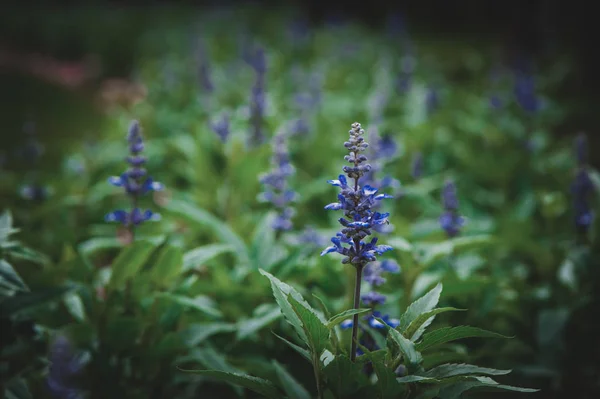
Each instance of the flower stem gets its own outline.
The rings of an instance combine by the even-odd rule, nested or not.
[[[361,264],[356,266],[356,275],[354,295],[354,309],[358,309],[360,305],[360,295],[361,289],[362,273],[364,265]],[[357,337],[358,333],[358,314],[354,314],[353,317],[352,338],[351,349],[351,361],[354,362],[356,358],[357,343],[358,339]]]

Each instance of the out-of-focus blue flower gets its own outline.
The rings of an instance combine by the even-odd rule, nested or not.
[[[447,180],[444,185],[442,192],[442,200],[444,211],[439,220],[441,226],[446,232],[449,237],[454,237],[458,235],[465,222],[464,218],[458,214],[459,203],[456,192],[456,187],[453,181]]]
[[[301,18],[294,17],[290,22],[288,26],[288,30],[289,34],[292,44],[297,46],[305,44],[308,40],[310,31],[310,27],[308,22],[306,18],[300,17]]]
[[[576,159],[579,167],[583,167],[587,165],[588,154],[587,143],[587,136],[583,133],[579,133],[576,138],[575,143],[575,147]]]
[[[412,161],[411,170],[411,174],[413,178],[413,179],[417,180],[421,178],[423,174],[423,156],[421,152],[417,152],[414,156]]]
[[[212,129],[217,135],[223,143],[226,142],[230,134],[230,125],[229,114],[224,113],[221,118],[211,124]]]
[[[47,386],[53,397],[63,399],[76,399],[83,398],[83,393],[74,385],[74,379],[81,371],[84,365],[80,357],[75,354],[71,343],[66,337],[61,335],[55,339],[51,347],[49,355],[50,365],[48,374],[46,380]]]
[[[26,137],[26,140],[20,152],[22,157],[31,165],[36,165],[45,151],[45,148],[42,143],[38,140],[37,135],[36,125],[34,121],[27,121],[23,126],[23,131]]]
[[[255,145],[261,144],[265,138],[263,128],[266,100],[266,90],[265,85],[267,65],[265,51],[262,47],[257,47],[251,55],[247,55],[247,63],[251,66],[255,73],[255,82],[251,89],[250,106],[251,138],[251,142]]]
[[[382,315],[379,311],[375,311],[370,315],[368,323],[370,327],[375,328],[383,328],[385,327],[383,323],[379,322],[376,318],[383,320],[385,324],[386,324],[392,328],[396,328],[401,322],[397,319],[392,318],[388,315]]]
[[[438,90],[434,87],[433,86],[428,88],[426,92],[425,103],[426,110],[428,115],[430,115],[438,109],[439,105],[439,97]]]
[[[378,311],[374,311],[364,318],[368,326],[372,328],[380,329],[384,328],[384,324],[375,319],[378,318],[383,320],[387,325],[395,329],[400,323],[399,319],[392,318],[388,315],[383,315]],[[342,329],[348,329],[353,327],[353,319],[348,319],[339,324]],[[373,348],[370,350],[375,350],[378,348]]]
[[[489,98],[489,104],[491,108],[495,109],[499,109],[501,108],[503,104],[501,99],[500,98],[497,94],[492,94]]]
[[[27,200],[41,202],[47,199],[51,193],[51,189],[42,183],[37,173],[39,172],[38,165],[45,150],[44,146],[38,141],[35,121],[29,120],[22,127],[26,140],[24,144],[18,153],[31,170],[32,177],[31,181],[23,185],[20,190],[20,194],[22,198]]]
[[[364,304],[368,306],[374,306],[384,304],[386,299],[386,296],[375,291],[371,291],[366,294],[362,295],[361,299]]]
[[[318,232],[314,227],[310,226],[306,226],[302,232],[298,237],[298,243],[304,246],[308,246],[312,248],[320,248],[326,245],[330,240],[324,235]]]
[[[377,126],[373,126],[369,131],[369,140],[371,144],[369,147],[369,156],[371,168],[363,177],[363,183],[370,186],[377,187],[381,189],[391,189],[394,193],[402,186],[398,180],[389,175],[378,176],[389,162],[393,161],[396,156],[398,149],[396,141],[389,135],[382,137],[379,134],[379,130]]]
[[[362,240],[372,234],[372,228],[377,225],[387,224],[389,214],[376,212],[372,210],[376,202],[392,196],[385,194],[377,194],[378,189],[367,185],[361,187],[359,179],[371,170],[371,165],[367,163],[367,156],[363,154],[369,145],[364,140],[364,131],[359,123],[354,123],[349,132],[350,136],[348,141],[343,144],[349,153],[344,159],[353,166],[346,166],[342,169],[347,175],[339,175],[338,180],[330,180],[329,183],[340,188],[337,202],[326,205],[325,210],[343,210],[345,218],[340,218],[339,222],[344,228],[330,241],[335,245],[325,248],[320,255],[336,252],[344,256],[342,263],[349,263],[357,267],[363,267],[369,262],[376,260],[376,256],[392,249],[389,245],[377,245],[377,238],[372,238],[368,243]],[[347,178],[354,180],[353,184],[348,184]]]
[[[158,220],[161,216],[149,210],[141,210],[138,206],[138,201],[140,197],[152,191],[161,191],[164,187],[161,183],[154,181],[152,177],[148,176],[145,168],[146,158],[142,154],[144,148],[144,144],[141,129],[139,122],[134,120],[130,125],[127,138],[129,145],[129,150],[130,154],[126,159],[130,166],[121,176],[113,176],[108,179],[109,183],[117,187],[122,187],[133,203],[131,211],[119,210],[113,211],[105,216],[105,220],[109,222],[119,222],[127,226],[136,226],[146,221],[153,220]]]
[[[589,202],[590,198],[595,191],[595,187],[589,175],[587,161],[587,137],[583,134],[579,134],[576,140],[576,157],[578,165],[577,171],[573,182],[571,186],[571,190],[573,198],[574,218],[575,224],[578,229],[584,232],[588,230],[592,223],[594,218],[594,213]]]
[[[405,36],[407,33],[407,29],[406,22],[404,14],[397,12],[389,14],[387,21],[387,29],[389,33],[393,36]]]
[[[372,287],[376,287],[381,285],[385,283],[386,279],[382,275],[383,272],[396,273],[400,272],[400,268],[397,262],[393,260],[387,259],[386,260],[373,262],[370,263],[365,267],[363,279],[369,283]]]
[[[28,184],[30,185],[25,185],[21,187],[20,192],[21,197],[27,200],[34,201],[39,201],[37,202],[45,201],[50,195],[51,191],[48,187],[34,184]]]
[[[197,53],[198,79],[202,90],[208,93],[212,93],[214,90],[214,85],[211,79],[210,74],[210,70],[209,59],[205,44],[203,40],[198,40],[196,52]]]
[[[264,190],[259,196],[259,200],[266,202],[271,202],[279,212],[272,226],[275,230],[284,231],[290,230],[293,226],[291,220],[295,213],[294,209],[289,205],[296,200],[297,195],[289,186],[288,178],[295,173],[295,169],[291,163],[287,146],[287,131],[283,128],[274,136],[272,145],[273,151],[271,161],[272,168],[270,172],[260,176],[260,182],[263,184]]]
[[[514,90],[514,94],[517,102],[523,110],[529,113],[534,113],[538,111],[540,107],[540,102],[535,91],[535,84],[533,76],[522,72],[517,72],[515,77]]]

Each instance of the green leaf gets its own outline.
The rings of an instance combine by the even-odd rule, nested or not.
[[[312,364],[312,360],[311,355],[309,351],[295,344],[280,336],[273,332],[271,333],[284,342],[293,349],[305,358],[308,362]]]
[[[245,243],[225,222],[219,219],[207,211],[182,200],[176,199],[171,199],[164,209],[178,215],[183,216],[186,220],[209,227],[215,234],[223,242],[232,246],[240,266],[245,267],[250,266],[250,257]]]
[[[74,287],[64,286],[38,290],[32,292],[21,292],[7,298],[0,302],[0,313],[4,315],[12,316],[24,311],[40,306],[44,306],[53,301],[59,300],[66,292],[70,291]]]
[[[461,363],[463,364],[443,364],[427,371],[421,374],[424,376],[439,379],[472,374],[489,375],[504,375],[509,374],[512,370],[500,370]]]
[[[299,302],[290,294],[287,299],[301,321],[307,340],[306,342],[312,350],[312,351],[318,358],[329,343],[330,330],[319,318],[313,309]]]
[[[403,336],[400,332],[388,326],[382,320],[378,320],[385,325],[388,329],[387,346],[392,349],[392,356],[395,357],[397,356],[398,352],[402,354],[404,358],[411,366],[415,366],[421,363],[423,359],[420,353],[416,349],[415,344],[411,341]]]
[[[80,296],[76,293],[72,292],[66,294],[63,300],[66,307],[70,314],[76,319],[81,322],[85,321],[86,317],[84,306]]]
[[[198,247],[189,251],[184,254],[183,259],[183,270],[188,271],[196,268],[202,265],[206,262],[212,259],[221,254],[234,251],[234,247],[230,245],[226,244],[211,244],[199,247]]]
[[[327,327],[331,329],[332,328],[336,325],[349,318],[356,314],[360,314],[365,313],[370,311],[372,309],[366,308],[362,308],[364,309],[349,309],[342,312],[330,318],[327,323]]]
[[[18,243],[8,250],[8,252],[11,258],[24,260],[32,262],[41,265],[45,265],[50,263],[50,258],[42,253],[27,247],[23,246]]]
[[[22,280],[11,265],[7,262],[0,258],[0,294],[3,296],[10,296],[17,292],[22,291],[29,291],[29,289]]]
[[[195,309],[200,311],[210,316],[217,318],[221,317],[222,315],[221,311],[215,307],[214,301],[209,297],[202,295],[197,296],[192,298],[185,296],[168,293],[157,293],[156,295],[159,297],[163,297],[175,302],[181,305]]]
[[[181,249],[173,246],[168,245],[163,247],[159,253],[155,263],[150,271],[151,278],[154,283],[160,286],[167,287],[171,285],[172,280],[180,274],[182,270],[183,256]]]
[[[285,252],[282,247],[278,246],[275,240],[275,230],[271,227],[276,216],[275,212],[268,212],[257,226],[253,234],[253,240],[251,246],[251,250],[252,258],[257,266],[258,265],[266,270],[271,270],[273,265],[279,261],[285,256]]]
[[[296,381],[290,373],[276,361],[274,359],[272,362],[275,370],[283,388],[289,399],[312,399],[309,393],[300,383]]]
[[[122,250],[112,264],[111,270],[112,268],[111,278],[109,283],[109,287],[114,288],[121,288],[127,280],[135,276],[148,259],[154,248],[153,244],[143,241],[137,241]]]
[[[205,367],[216,370],[233,373],[241,373],[242,371],[236,367],[233,366],[228,363],[226,357],[221,353],[217,351],[211,346],[207,346],[200,348],[195,348],[190,351],[188,355],[179,358],[178,361],[195,361],[199,362]]]
[[[108,321],[106,338],[107,342],[107,346],[111,348],[111,350],[118,351],[129,349],[136,346],[136,343],[142,331],[142,325],[140,321],[134,317],[124,316],[118,316]]]
[[[244,387],[268,398],[275,399],[281,399],[282,395],[273,383],[264,379],[240,373],[236,373],[214,370],[182,370],[183,371],[189,373],[197,374],[205,376],[234,385]]]
[[[97,237],[88,240],[78,245],[78,251],[84,258],[89,259],[90,256],[101,250],[108,249],[120,248],[125,245],[115,237]]]
[[[396,378],[397,382],[402,383],[412,383],[416,382],[425,383],[437,383],[441,382],[437,379],[430,377],[415,375],[406,375],[408,376],[400,377]]]
[[[511,386],[498,384],[497,382],[488,377],[473,377],[474,381],[462,381],[440,389],[438,395],[440,399],[456,399],[461,397],[462,393],[474,388],[483,388],[505,390],[529,393],[540,391],[535,389],[515,387]]]
[[[347,398],[352,396],[361,386],[366,385],[366,377],[363,371],[363,365],[359,362],[353,362],[345,355],[340,355],[335,357],[323,368],[323,373],[327,380],[327,387],[332,390],[337,398]]]
[[[396,379],[397,377],[394,371],[387,367],[384,362],[387,351],[384,348],[373,352],[365,352],[365,354],[370,360],[378,380],[376,384],[379,392],[379,397],[382,399],[387,399],[398,398],[402,389],[402,388]]]
[[[308,342],[308,339],[305,333],[302,322],[292,307],[288,300],[288,296],[291,296],[304,307],[308,309],[312,309],[310,306],[294,288],[287,284],[281,281],[271,274],[262,269],[259,269],[260,273],[267,277],[270,281],[273,294],[285,318],[294,328],[296,332],[304,342]],[[317,315],[324,325],[326,321]]]
[[[331,318],[331,316],[328,308],[323,299],[313,293],[313,296],[317,301],[326,318]]]
[[[421,314],[411,322],[409,326],[402,332],[404,336],[413,341],[415,341],[420,338],[424,331],[426,327],[430,325],[436,315],[440,313],[451,311],[464,311],[463,309],[459,309],[451,307],[445,307],[443,308],[437,308],[426,312]]]
[[[478,337],[485,338],[511,338],[506,336],[493,332],[470,326],[459,326],[455,327],[444,327],[424,334],[423,339],[416,346],[418,351],[423,351],[434,346],[455,340],[466,338]]]
[[[9,210],[5,210],[0,216],[0,244],[4,243],[8,238],[12,234],[18,231],[12,227],[13,223],[12,216]]]
[[[401,331],[405,331],[412,322],[422,314],[433,310],[438,303],[442,289],[442,284],[438,283],[435,287],[423,296],[412,303],[400,318],[400,323],[398,329]]]
[[[271,323],[282,315],[280,310],[278,306],[273,306],[273,309],[260,316],[244,320],[239,321],[236,326],[237,326],[236,340],[242,340],[258,331]]]
[[[4,390],[4,399],[32,399],[33,397],[30,391],[26,381],[24,378],[15,378],[6,383],[6,386]]]
[[[188,347],[193,347],[198,345],[211,336],[219,333],[232,332],[236,330],[236,325],[234,324],[218,322],[210,322],[206,323],[196,323],[192,324],[182,331],[181,334],[183,340]]]

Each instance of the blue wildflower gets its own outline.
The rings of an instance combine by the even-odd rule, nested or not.
[[[363,154],[369,145],[363,139],[364,131],[359,123],[354,123],[349,133],[351,138],[343,144],[350,153],[344,159],[353,166],[344,166],[343,170],[347,175],[339,175],[339,179],[327,181],[333,185],[339,187],[338,202],[327,205],[324,209],[331,210],[343,210],[345,218],[340,218],[339,222],[343,228],[331,241],[334,245],[325,248],[320,255],[336,252],[344,256],[342,263],[349,263],[358,268],[362,268],[369,262],[376,260],[376,256],[392,249],[389,245],[377,245],[377,238],[372,238],[370,242],[364,242],[363,239],[372,234],[371,230],[375,226],[389,223],[388,219],[389,213],[382,213],[371,211],[377,201],[392,197],[387,194],[377,194],[378,189],[367,185],[360,187],[359,179],[371,170],[371,165],[366,163],[367,157]],[[347,178],[355,180],[353,184],[349,185]]]
[[[46,200],[49,196],[51,192],[50,188],[40,183],[38,173],[38,165],[45,150],[43,145],[37,138],[36,126],[34,121],[28,121],[23,126],[23,132],[26,138],[26,140],[20,151],[20,155],[31,169],[32,175],[32,181],[22,186],[20,190],[21,197],[28,200],[40,202]]]
[[[226,142],[230,134],[230,122],[228,114],[224,113],[219,120],[216,121],[211,124],[211,128],[217,135],[223,143]]]
[[[515,77],[514,94],[518,104],[524,110],[529,113],[534,113],[540,109],[540,103],[535,91],[535,86],[534,77],[528,74],[521,72],[517,72]]]
[[[214,90],[214,86],[211,79],[210,74],[210,69],[207,52],[204,44],[201,40],[198,42],[197,49],[198,71],[198,78],[201,88],[206,92],[211,94]]]
[[[255,73],[255,82],[251,89],[250,108],[251,136],[251,142],[256,145],[261,144],[264,140],[265,136],[263,130],[263,126],[266,102],[265,80],[266,70],[266,58],[264,49],[259,46],[251,56],[248,56],[247,61],[253,69]]]
[[[417,152],[414,156],[412,161],[411,170],[411,176],[416,180],[420,179],[423,174],[423,156],[421,152]]]
[[[28,184],[21,187],[20,192],[21,197],[28,200],[40,202],[46,200],[50,195],[51,191],[48,187],[40,185],[34,184]]]
[[[386,297],[386,296],[375,291],[370,292],[361,296],[362,301],[365,305],[370,306],[381,305],[385,303]]]
[[[377,125],[369,130],[369,141],[371,142],[369,154],[371,169],[364,176],[364,184],[367,185],[382,188],[392,188],[395,192],[400,186],[400,182],[388,175],[384,175],[381,179],[377,179],[377,174],[383,171],[384,167],[395,158],[398,150],[397,143],[390,134],[381,138]]]
[[[386,282],[386,279],[382,276],[382,272],[397,273],[401,270],[397,262],[393,260],[385,259],[387,260],[373,262],[369,263],[365,268],[364,275],[364,280],[366,281],[374,287],[380,286]]]
[[[425,100],[425,104],[426,110],[428,115],[430,115],[438,109],[440,101],[439,100],[439,95],[437,89],[434,87],[429,87],[427,90]]]
[[[368,326],[372,328],[381,329],[385,326],[376,319],[378,318],[382,320],[389,326],[395,329],[400,323],[399,319],[392,318],[388,315],[382,315],[382,313],[378,311],[373,311],[372,313],[365,317],[365,322],[366,320]],[[353,319],[348,319],[339,324],[342,329],[348,329],[353,327]],[[371,350],[379,349],[375,347]]]
[[[412,45],[408,39],[405,39],[404,47],[405,47],[404,51],[405,53],[400,59],[400,72],[396,81],[396,87],[400,93],[405,93],[409,91],[411,86],[414,72],[417,65],[417,61],[413,53]]]
[[[322,252],[322,256],[328,253],[336,252],[344,256],[342,263],[354,265],[357,273],[355,285],[354,308],[359,308],[361,298],[360,293],[363,269],[371,262],[377,261],[377,256],[392,249],[390,245],[377,245],[377,236],[368,241],[363,241],[366,237],[371,235],[374,228],[388,223],[388,213],[381,213],[373,210],[377,202],[386,198],[392,198],[387,194],[378,194],[378,189],[366,184],[362,187],[360,179],[370,172],[372,168],[367,162],[367,156],[364,154],[368,146],[363,137],[365,133],[360,124],[355,122],[349,132],[349,140],[343,144],[349,153],[344,159],[352,165],[343,167],[345,174],[339,175],[338,179],[327,182],[339,188],[338,201],[327,205],[324,209],[333,210],[343,210],[345,217],[338,219],[343,229],[330,240],[334,245],[325,248]],[[357,354],[358,332],[358,315],[354,315],[352,323],[352,339],[351,360],[355,360]],[[362,301],[374,305],[386,300],[381,294],[369,293],[362,297]],[[348,179],[354,180],[348,185]]]
[[[83,392],[74,386],[74,378],[82,371],[84,364],[81,358],[75,354],[71,343],[66,337],[61,335],[55,339],[51,347],[49,357],[50,363],[49,371],[46,380],[47,386],[52,395],[56,398],[65,399],[72,399],[83,398]]]
[[[499,109],[503,106],[502,101],[498,95],[494,94],[492,94],[489,98],[489,104],[491,108],[495,109]]]
[[[446,231],[447,235],[452,238],[458,235],[462,226],[464,225],[465,221],[463,217],[458,214],[459,202],[456,193],[456,188],[454,182],[450,180],[447,180],[444,185],[442,192],[442,200],[444,211],[439,219],[442,229]]]
[[[584,232],[588,230],[592,223],[594,218],[594,213],[589,202],[590,196],[594,193],[595,189],[594,185],[589,175],[587,164],[587,137],[583,134],[579,134],[576,140],[576,155],[578,166],[574,181],[571,186],[571,190],[573,198],[574,218],[575,224],[578,229]]]
[[[138,206],[138,202],[141,196],[153,191],[161,191],[164,187],[161,183],[154,181],[152,177],[147,176],[147,172],[144,166],[147,158],[141,155],[144,149],[144,144],[140,125],[138,121],[132,121],[129,128],[127,139],[129,143],[129,148],[130,154],[126,159],[130,166],[129,169],[119,176],[113,176],[108,179],[109,183],[117,187],[122,187],[130,198],[132,202],[132,208],[130,211],[122,210],[117,210],[110,213],[105,216],[105,220],[109,222],[119,222],[133,230],[133,227],[150,220],[158,220],[161,216],[149,210],[141,210]]]
[[[291,220],[295,213],[294,209],[289,205],[296,200],[297,194],[289,188],[288,178],[295,173],[295,169],[291,163],[287,146],[287,135],[286,131],[282,129],[274,137],[272,146],[273,150],[271,161],[272,169],[269,173],[263,174],[260,178],[260,182],[263,184],[264,190],[259,196],[259,200],[266,202],[270,202],[278,209],[279,213],[272,225],[273,229],[280,231],[285,231],[289,230],[293,227]]]

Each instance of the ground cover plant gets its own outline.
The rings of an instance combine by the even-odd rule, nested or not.
[[[562,139],[553,134],[571,110],[554,95],[559,84],[571,74],[570,59],[556,56],[550,64],[526,56],[498,57],[491,45],[456,43],[448,47],[411,33],[400,19],[391,18],[387,27],[375,31],[352,21],[329,21],[316,25],[284,13],[263,14],[251,8],[214,11],[157,24],[139,36],[132,80],[144,88],[133,103],[102,102],[103,121],[75,139],[53,141],[43,132],[51,126],[39,109],[21,116],[17,140],[0,153],[0,266],[0,306],[2,313],[1,387],[7,397],[107,398],[221,397],[322,398],[456,398],[466,396],[555,397],[579,390],[589,397],[599,394],[597,348],[590,346],[599,329],[589,318],[598,308],[597,223],[595,213],[600,176],[591,163],[592,152],[585,133]]]

